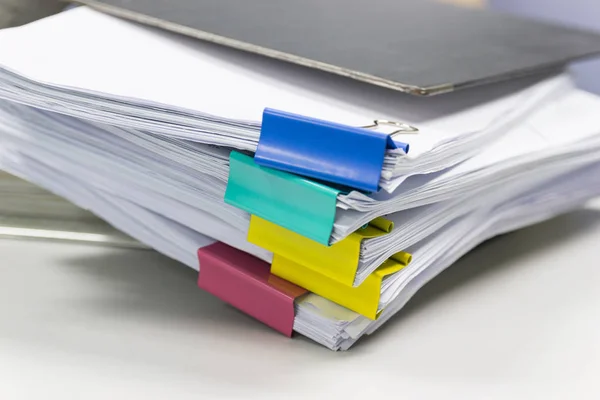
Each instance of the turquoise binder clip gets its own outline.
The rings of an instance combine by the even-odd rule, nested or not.
[[[335,219],[336,211],[337,197],[340,191],[325,185],[285,172],[257,165],[252,157],[233,151],[230,155],[229,179],[225,196],[225,202],[311,239],[317,242],[328,246]]]

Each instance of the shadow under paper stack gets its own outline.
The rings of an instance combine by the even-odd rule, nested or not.
[[[4,172],[0,172],[0,237],[28,239],[58,240],[124,247],[145,248],[145,246],[117,230],[91,213],[76,206],[64,199],[28,182]]]

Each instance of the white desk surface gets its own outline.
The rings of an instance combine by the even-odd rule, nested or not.
[[[600,207],[591,208],[485,243],[431,283],[387,327],[346,353],[334,353],[300,337],[288,340],[195,287],[195,272],[153,252],[113,249],[63,243],[0,241],[0,399],[132,399],[276,398],[355,398],[374,399],[387,395],[397,399],[600,399]]]

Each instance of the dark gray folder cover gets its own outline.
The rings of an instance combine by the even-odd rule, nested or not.
[[[373,84],[419,95],[429,95],[533,73],[560,69],[571,60],[600,53],[600,35],[480,10],[465,9],[423,0],[116,0],[74,0],[108,13],[217,43],[345,76]]]

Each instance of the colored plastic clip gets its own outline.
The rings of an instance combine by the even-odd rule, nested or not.
[[[338,190],[289,173],[259,166],[254,161],[251,157],[237,152],[232,152],[230,156],[230,165],[229,178],[225,198],[225,202],[269,221],[273,222],[299,234],[328,246],[335,219]]]
[[[376,193],[378,187],[386,149],[400,148],[408,153],[408,144],[395,142],[391,135],[370,129],[354,127],[266,108],[264,111],[259,142],[255,157],[256,164],[349,187]]]
[[[306,267],[346,286],[354,286],[355,278],[359,264],[361,244],[364,239],[378,237],[388,234],[393,228],[393,223],[385,218],[378,218],[372,221],[365,227],[353,233],[346,238],[330,246],[326,246],[316,242],[285,228],[254,215],[251,218],[248,234],[248,241],[283,257],[291,261]],[[401,252],[394,256],[398,261],[406,264],[410,261],[410,257],[407,253]]]
[[[304,287],[310,291],[373,320],[377,318],[382,310],[379,310],[379,302],[383,278],[399,271],[407,265],[390,258],[374,272],[358,287],[347,286],[325,276],[309,268],[303,266],[276,254],[275,253],[271,269],[271,273]]]
[[[270,273],[268,264],[242,251],[233,248],[222,243],[218,242],[198,250],[198,256],[200,264],[200,271],[198,281],[198,286],[260,321],[289,337],[292,333],[295,314],[294,303],[297,298],[305,294],[306,290]]]

